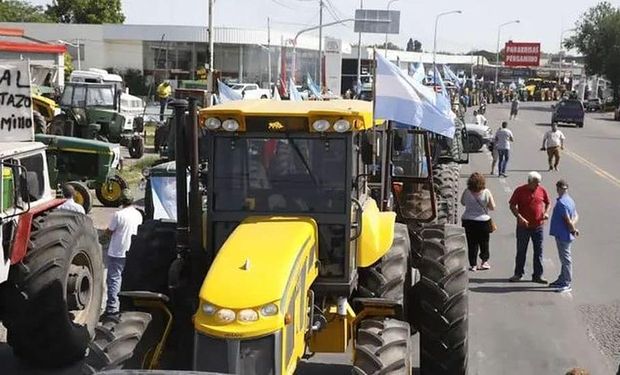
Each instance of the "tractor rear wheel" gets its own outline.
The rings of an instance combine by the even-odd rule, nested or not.
[[[358,290],[362,297],[367,298],[382,298],[391,300],[396,302],[404,308],[405,283],[408,278],[410,243],[408,229],[406,224],[396,223],[394,229],[394,238],[390,250],[380,259],[371,266],[367,268],[359,268],[359,285]]]
[[[360,375],[381,374],[403,374],[410,373],[411,369],[411,359],[410,328],[408,323],[389,318],[369,318],[361,321],[357,329],[357,333],[355,336],[355,346],[354,365],[352,373]]]
[[[6,310],[3,322],[7,329],[7,340],[16,355],[31,363],[46,367],[58,367],[70,364],[83,358],[90,339],[93,335],[99,317],[103,292],[103,267],[101,250],[96,231],[90,218],[75,212],[60,210],[52,210],[33,219],[27,253],[22,262],[11,267],[8,284],[12,286],[5,301]]]
[[[455,176],[453,163],[447,163],[443,164],[439,164],[433,168],[433,185],[437,201],[437,215],[436,222],[442,224],[450,224],[454,223],[455,214],[458,210],[458,206],[456,205],[458,192],[456,192],[458,184],[458,177]]]
[[[46,134],[47,132],[47,123],[45,117],[44,118],[42,114],[37,111],[33,111],[33,118],[35,133],[40,134]]]
[[[420,281],[413,286],[412,291],[415,306],[412,312],[416,327],[420,333],[421,372],[435,375],[450,374],[458,375],[467,373],[468,333],[468,287],[466,242],[463,228],[453,225],[429,225],[421,230],[421,258],[419,262]]]
[[[98,185],[95,190],[98,200],[106,207],[120,207],[120,202],[121,194],[124,189],[128,188],[127,182],[121,177],[116,175],[111,177],[106,181]]]
[[[75,194],[74,198],[75,202],[79,204],[83,207],[86,214],[90,212],[92,208],[92,197],[88,188],[85,184],[79,181],[72,181],[67,183],[72,186],[75,190]]]
[[[137,136],[132,138],[128,147],[129,155],[130,153],[131,158],[138,159],[139,159],[143,156],[145,148],[144,147],[144,140],[141,136]]]
[[[92,374],[102,371],[121,369],[128,359],[132,358],[134,350],[140,341],[143,334],[146,330],[151,320],[151,316],[147,313],[139,312],[124,312],[117,317],[107,318],[96,327],[94,340],[89,344],[88,354],[83,365],[83,374]]]
[[[53,118],[50,124],[49,129],[49,134],[60,136],[71,136],[71,134],[68,134],[67,127],[69,120],[66,114],[59,114]]]

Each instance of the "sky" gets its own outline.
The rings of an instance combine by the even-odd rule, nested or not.
[[[435,16],[443,11],[462,10],[462,14],[452,14],[440,18],[437,36],[437,51],[466,52],[476,48],[492,51],[496,49],[498,26],[503,23],[518,19],[521,23],[504,26],[501,32],[501,46],[508,40],[528,42],[541,42],[543,52],[558,52],[562,30],[573,29],[576,19],[590,7],[596,5],[600,0],[394,0],[390,9],[401,11],[400,34],[388,36],[390,41],[404,49],[409,38],[421,40],[424,50],[432,51]],[[319,0],[215,0],[214,20],[215,26],[266,28],[269,16],[272,29],[295,32],[305,27],[319,24]],[[128,24],[208,25],[208,0],[122,0],[123,10]],[[386,9],[388,0],[322,0],[331,5],[332,13],[339,18],[353,18],[355,9],[363,2],[364,9]],[[349,43],[357,43],[357,35],[353,31],[353,24],[325,27],[324,35],[340,38]],[[383,43],[386,35],[364,34],[363,44]],[[325,9],[323,23],[332,22],[335,18]],[[46,0],[30,0],[37,5],[51,2]],[[620,0],[611,0],[615,6],[620,6]],[[570,31],[566,31],[564,37],[570,35]]]

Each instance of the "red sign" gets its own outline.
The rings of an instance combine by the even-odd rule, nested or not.
[[[539,66],[540,60],[540,43],[526,43],[509,41],[505,45],[505,52],[504,65],[513,67],[518,66]]]

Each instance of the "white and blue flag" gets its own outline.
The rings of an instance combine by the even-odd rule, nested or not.
[[[447,78],[449,78],[460,90],[461,86],[461,81],[447,65],[443,65],[444,76]]]
[[[281,99],[277,85],[274,85],[273,90],[272,99],[277,101],[281,100]]]
[[[435,69],[436,85],[439,85],[441,89],[441,94],[445,97],[449,96],[444,82],[440,73],[437,68],[436,66]]]
[[[322,96],[319,88],[314,82],[310,74],[307,74],[307,78],[306,79],[308,88],[315,98],[322,100]]]
[[[218,79],[218,82],[219,100],[221,103],[225,103],[230,101],[241,100],[243,99],[241,94],[233,90],[228,86],[222,82]]]
[[[426,77],[424,64],[420,62],[418,66],[413,75],[413,79],[418,82],[423,83]]]
[[[455,131],[455,115],[451,110],[449,100],[442,95],[437,95],[431,87],[425,86],[414,80],[380,54],[376,54],[376,62],[375,103],[374,118],[393,121],[412,127],[419,127],[453,139]]]
[[[291,78],[289,78],[289,100],[294,101],[299,101],[303,100],[303,99],[296,87],[295,84]]]

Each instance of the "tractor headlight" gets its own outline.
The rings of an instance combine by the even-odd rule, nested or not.
[[[222,128],[227,131],[232,132],[237,131],[239,128],[239,124],[236,120],[232,119],[226,119],[222,124]]]
[[[245,309],[238,312],[238,320],[241,322],[250,322],[257,321],[258,319],[258,314],[255,310],[251,309]]]
[[[336,121],[333,127],[336,132],[342,133],[347,131],[350,130],[351,126],[350,122],[344,119],[339,119],[341,120]]]
[[[218,129],[221,125],[221,121],[218,118],[212,117],[206,119],[205,123],[204,123],[206,128],[210,130],[214,130]]]
[[[278,312],[278,308],[276,304],[274,303],[269,303],[271,304],[264,305],[260,310],[261,315],[266,316],[273,316],[277,314]]]
[[[141,173],[144,178],[148,178],[150,175],[150,168],[143,168],[141,172]]]
[[[318,132],[324,132],[328,130],[330,126],[330,125],[329,121],[322,119],[320,120],[316,120],[312,125],[313,129]]]
[[[204,303],[201,308],[204,314],[211,316],[214,315],[217,309],[215,306],[208,303]]]
[[[216,316],[217,320],[225,324],[230,323],[234,321],[236,317],[236,315],[234,311],[229,309],[221,309],[216,312]]]

